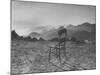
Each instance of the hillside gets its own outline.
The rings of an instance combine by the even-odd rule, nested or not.
[[[72,25],[70,25],[66,26],[67,31],[68,33],[67,32],[67,37],[74,37],[79,40],[86,40],[95,41],[96,31],[96,24],[84,23],[76,26]],[[29,37],[34,38],[38,38],[36,39],[42,38],[46,40],[50,40],[54,38],[57,38],[58,36],[58,31],[60,27],[58,28],[53,28],[48,30],[46,27],[45,31],[40,32],[42,33],[35,32],[31,32],[29,35]]]

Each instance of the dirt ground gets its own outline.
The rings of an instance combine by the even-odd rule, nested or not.
[[[24,74],[35,73],[50,72],[67,71],[72,71],[72,68],[67,65],[68,66],[62,65],[60,65],[60,64],[56,58],[52,55],[52,59],[51,62],[55,63],[53,64],[48,62],[49,48],[49,46],[57,44],[55,43],[57,42],[44,41],[32,42],[17,40],[18,41],[14,40],[12,41],[11,50],[11,73],[12,75],[15,74]],[[87,70],[96,69],[96,49],[95,44],[91,43],[87,44],[78,44],[70,42],[67,42],[66,45],[66,62],[72,64],[72,65],[76,64],[80,66],[85,68]],[[73,69],[76,70],[78,69]],[[80,69],[83,70],[85,69]]]

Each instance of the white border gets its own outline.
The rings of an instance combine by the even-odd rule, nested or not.
[[[10,70],[10,0],[0,0],[0,74],[3,75],[10,75],[10,72],[9,74]],[[99,58],[100,54],[99,45],[100,39],[99,41],[100,37],[99,35],[100,21],[99,23],[100,17],[100,4],[99,0],[26,0],[29,1],[35,1],[46,2],[61,3],[67,3],[76,4],[91,5],[96,5],[97,11],[96,10],[97,17],[96,15],[97,23],[96,21],[97,29],[96,31],[98,35],[96,36],[98,41],[97,42],[97,69],[95,70],[79,71],[62,72],[48,73],[39,73],[42,75],[51,75],[49,74],[58,75],[63,75],[61,74],[65,75],[67,74],[72,75],[76,75],[74,74],[79,75],[98,75],[100,74],[99,72],[100,68],[99,70],[100,64],[99,66],[100,62]],[[30,74],[28,75],[32,75],[34,74]]]

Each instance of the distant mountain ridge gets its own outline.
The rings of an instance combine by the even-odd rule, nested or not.
[[[31,32],[28,36],[30,36],[32,38],[38,38],[39,39],[42,35],[39,33],[35,32]]]
[[[79,40],[87,40],[94,41],[95,40],[96,32],[96,26],[97,25],[88,23],[84,23],[76,26],[72,25],[66,26],[67,32],[68,30],[68,37],[74,37]],[[52,29],[48,31],[42,32],[44,33],[41,33],[43,38],[48,39],[52,39],[58,37],[58,33],[57,33],[59,29],[58,27],[58,29],[54,28],[56,29]]]
[[[17,40],[19,37],[19,35],[13,30],[11,33],[11,38],[12,40],[16,38]]]
[[[76,26],[72,25],[65,26],[65,27],[67,30],[68,31],[67,35],[68,39],[70,37],[74,37],[79,40],[86,40],[95,41],[96,37],[96,24],[84,23]],[[28,36],[32,38],[38,38],[36,39],[42,38],[46,40],[50,40],[58,37],[58,32],[59,28],[53,28],[51,29],[47,30],[49,29],[45,29],[45,31],[40,32],[42,33],[35,32],[31,32]],[[16,36],[18,36],[17,34]]]
[[[95,41],[96,37],[96,24],[84,23],[82,24],[81,24],[77,26],[71,26],[73,25],[69,26],[66,27],[68,31],[68,37],[72,37],[72,36],[78,39],[79,40],[86,40]]]

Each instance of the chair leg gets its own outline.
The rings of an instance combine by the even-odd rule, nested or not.
[[[56,58],[58,58],[58,49],[56,47]]]
[[[51,58],[51,49],[50,47],[49,54],[49,58],[48,62],[50,62]]]
[[[61,53],[59,48],[59,60],[61,64]]]

